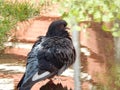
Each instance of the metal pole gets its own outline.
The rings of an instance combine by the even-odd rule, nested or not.
[[[76,51],[76,60],[74,66],[74,90],[81,90],[81,86],[80,77],[80,71],[81,73],[80,66],[81,66],[80,61],[80,31],[74,30],[72,33],[72,37],[74,46]]]

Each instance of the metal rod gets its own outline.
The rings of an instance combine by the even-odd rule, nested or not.
[[[74,30],[72,33],[72,37],[74,46],[76,51],[76,60],[74,66],[74,90],[81,90],[81,86],[80,77],[80,71],[81,73],[80,66],[81,66],[80,61],[80,31]]]

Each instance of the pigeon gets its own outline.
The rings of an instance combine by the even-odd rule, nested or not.
[[[74,46],[72,40],[68,31],[69,29],[69,28],[65,26],[67,26],[67,22],[64,20],[56,20],[52,22],[48,28],[48,31],[47,31],[45,36],[39,36],[37,41],[34,44],[31,50],[28,54],[27,57],[26,70],[22,78],[18,84],[17,88],[19,89],[17,90],[31,90],[32,86],[36,83],[43,80],[52,78],[53,77],[56,75],[60,75],[70,66],[74,63],[76,58],[76,54]]]

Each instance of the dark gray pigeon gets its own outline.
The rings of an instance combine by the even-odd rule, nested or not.
[[[56,20],[58,21],[54,21],[51,23],[45,36],[40,36],[38,40],[35,43],[32,48],[32,49],[28,55],[27,60],[26,70],[25,73],[22,78],[18,84],[17,88],[20,90],[29,90],[31,89],[33,85],[39,81],[51,78],[56,75],[60,75],[66,69],[75,62],[75,58],[76,56],[74,47],[71,39],[66,27],[67,25],[66,21],[62,20]]]

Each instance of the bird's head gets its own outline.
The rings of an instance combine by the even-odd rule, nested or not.
[[[70,28],[66,27],[67,26],[67,22],[64,20],[55,20],[57,21],[53,21],[50,25],[46,34],[47,37],[59,36],[60,37],[69,37],[69,34],[67,30]]]

